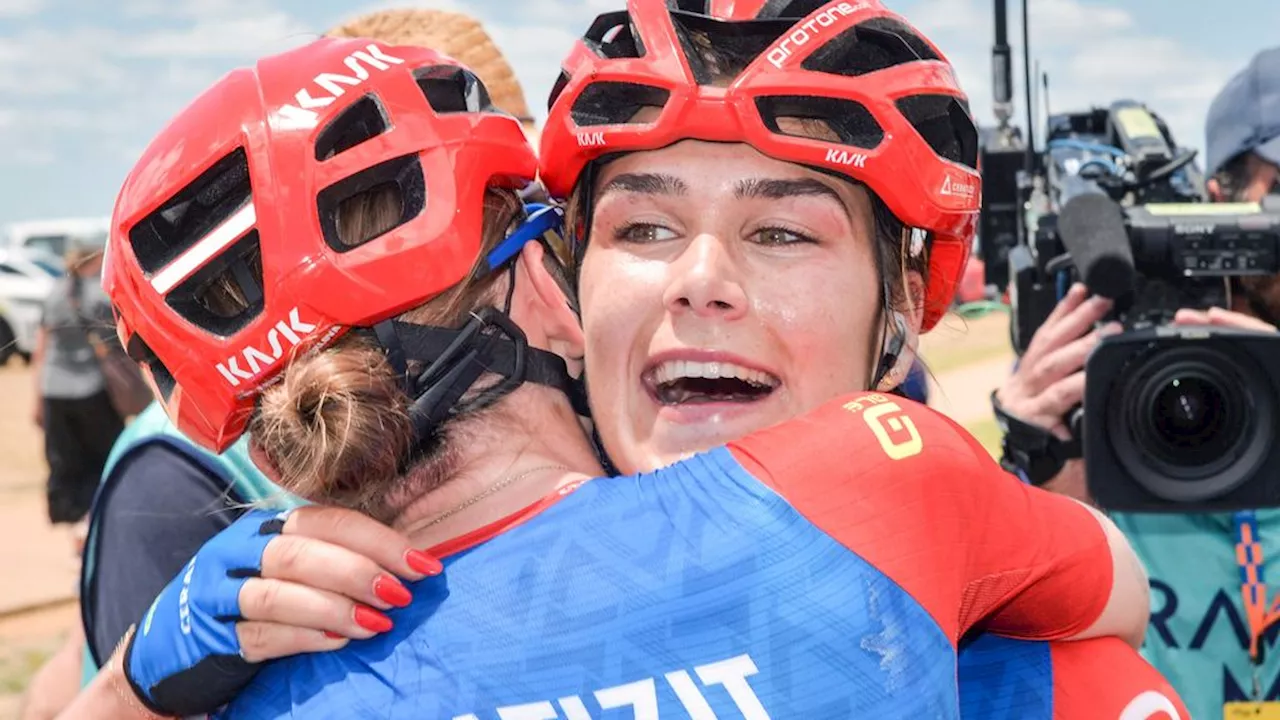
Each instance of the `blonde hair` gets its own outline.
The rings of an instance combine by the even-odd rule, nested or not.
[[[532,118],[521,86],[512,67],[477,20],[465,14],[429,9],[396,9],[376,12],[360,16],[330,30],[326,35],[332,37],[367,38],[394,45],[410,45],[430,48],[449,56],[472,69],[485,85],[495,106],[519,119],[528,131],[534,131]]]
[[[297,358],[288,365],[277,383],[264,390],[248,431],[277,471],[282,489],[306,499],[358,509],[387,522],[398,508],[387,506],[389,484],[401,477],[413,447],[414,433],[408,411],[410,400],[382,348],[353,333],[321,352]],[[493,305],[501,298],[501,274],[490,272],[484,256],[506,237],[508,229],[523,213],[519,198],[509,189],[488,189],[485,194],[481,253],[467,278],[449,290],[398,317],[405,322],[449,328],[461,327],[476,308]],[[396,224],[401,216],[397,191],[379,188],[348,199],[338,211],[338,234],[343,243],[355,244]],[[422,461],[436,466],[416,474],[434,479],[424,484],[427,491],[449,474],[447,450],[438,441]]]

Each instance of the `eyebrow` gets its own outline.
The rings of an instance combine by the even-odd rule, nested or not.
[[[603,186],[597,195],[597,200],[612,192],[619,191],[655,195],[683,195],[688,193],[689,187],[684,181],[672,175],[653,173],[623,173],[613,178]]]
[[[735,196],[741,199],[782,199],[791,197],[806,196],[827,197],[843,207],[844,202],[837,192],[826,184],[815,179],[775,179],[751,178],[740,181],[735,188]]]

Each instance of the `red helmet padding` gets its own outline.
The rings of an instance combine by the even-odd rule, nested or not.
[[[896,100],[915,95],[946,95],[966,100],[943,53],[930,45],[940,60],[919,60],[856,76],[844,76],[802,69],[801,64],[827,41],[872,18],[888,18],[907,24],[875,0],[829,2],[792,27],[797,29],[774,42],[726,87],[697,84],[665,0],[627,0],[630,19],[645,51],[640,58],[603,58],[581,39],[563,64],[566,80],[557,89],[541,139],[541,177],[552,197],[567,198],[590,162],[608,154],[661,148],[685,139],[747,143],[770,157],[840,173],[869,187],[904,224],[933,232],[923,329],[931,329],[950,305],[970,254],[980,203],[981,178],[976,170],[939,156],[897,108]],[[875,149],[856,148],[842,143],[783,135],[769,130],[756,107],[756,99],[771,96],[804,96],[854,101],[866,108],[885,133]],[[571,111],[591,85],[610,82],[650,86],[671,93],[654,122],[641,124],[578,125]],[[739,20],[754,16],[765,3],[761,1],[711,1],[708,6],[716,19]]]
[[[456,62],[425,48],[385,46],[365,40],[326,38],[228,74],[176,116],[150,144],[124,183],[115,207],[103,282],[118,312],[118,332],[126,347],[144,345],[172,377],[172,390],[161,394],[168,414],[185,434],[210,449],[221,452],[242,434],[259,392],[276,377],[292,355],[328,343],[352,327],[368,326],[413,308],[464,279],[480,256],[484,190],[493,183],[518,188],[535,178],[537,159],[516,119],[493,112],[435,112],[413,71],[440,66],[463,68]],[[216,163],[240,147],[245,151],[261,255],[262,308],[248,323],[224,336],[200,327],[174,309],[155,280],[164,268],[146,273],[135,254],[130,231]],[[325,189],[388,160],[416,157],[422,168],[425,209],[400,226],[358,247],[339,253],[325,242],[317,198]],[[350,106],[371,94],[382,105],[386,131],[325,160],[317,160],[316,140]],[[149,372],[159,391],[168,384]],[[187,251],[164,267],[184,261]]]

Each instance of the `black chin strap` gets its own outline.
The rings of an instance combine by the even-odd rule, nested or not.
[[[377,341],[386,350],[388,361],[404,380],[406,393],[413,399],[410,411],[416,434],[415,446],[419,452],[434,438],[440,425],[452,417],[489,407],[525,382],[532,382],[560,390],[570,399],[575,411],[584,416],[590,415],[582,384],[570,377],[564,359],[553,353],[529,347],[524,333],[502,312],[492,307],[476,312],[464,327],[454,330],[389,320],[377,324],[372,329]],[[501,380],[464,402],[462,398],[483,374],[497,374]]]

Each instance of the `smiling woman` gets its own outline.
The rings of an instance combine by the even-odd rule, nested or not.
[[[611,412],[595,414],[610,457],[624,466],[656,467],[812,409],[835,393],[898,384],[900,368],[878,366],[883,329],[880,307],[885,295],[912,328],[920,325],[925,264],[922,248],[910,249],[910,234],[863,185],[773,158],[747,146],[687,140],[663,149],[624,156],[604,166],[597,181],[590,246],[583,259],[579,288],[588,345],[601,349],[586,356],[593,398]]]

